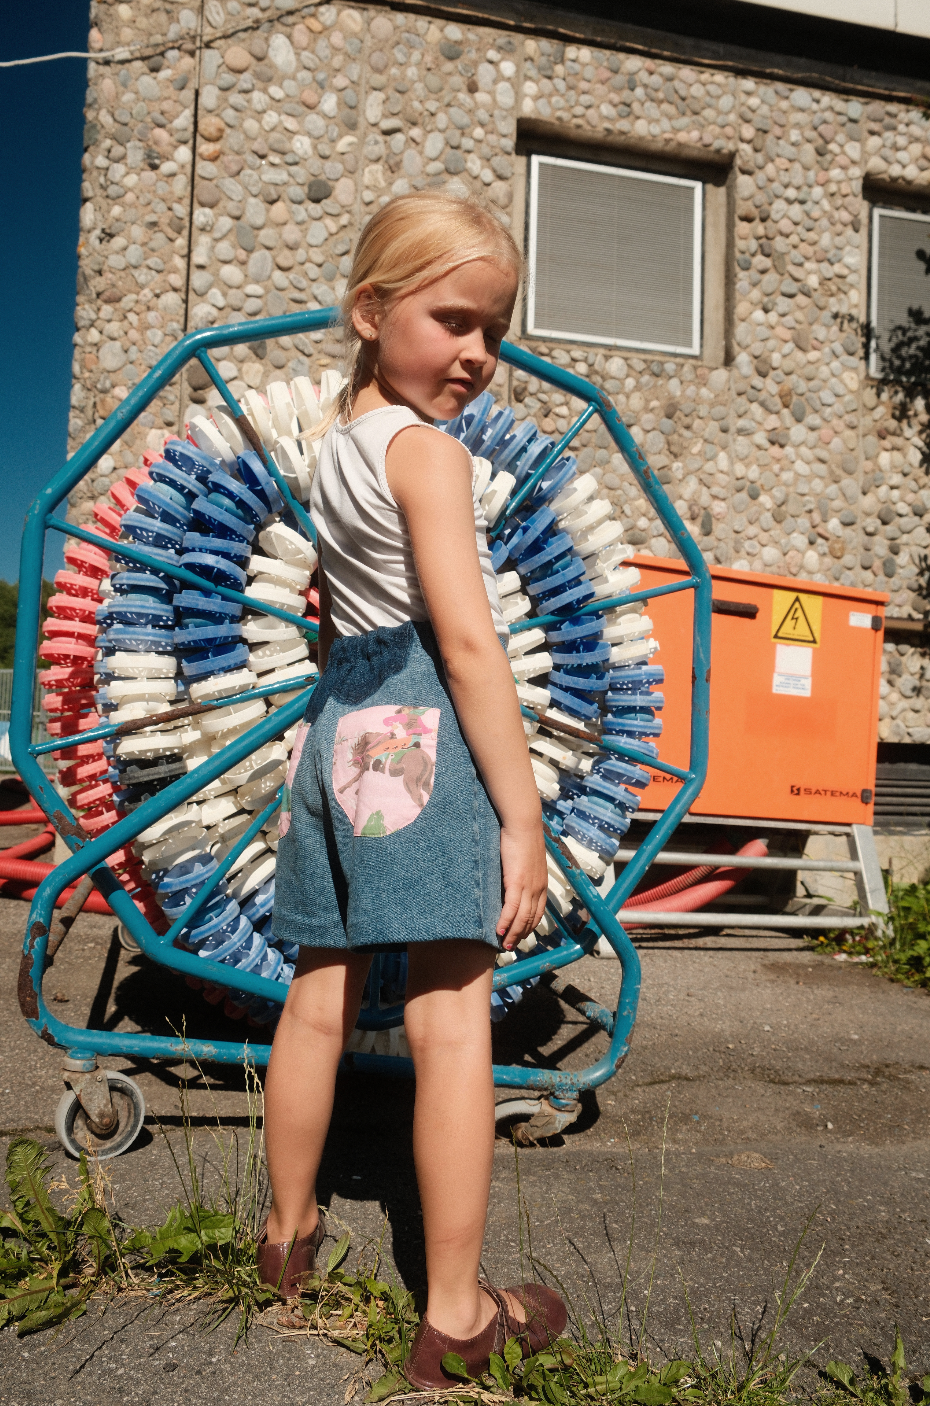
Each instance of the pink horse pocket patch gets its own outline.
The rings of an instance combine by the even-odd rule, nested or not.
[[[424,808],[432,792],[435,767],[440,710],[385,704],[346,714],[339,722],[334,746],[332,775],[334,795],[352,824],[355,836],[384,837],[412,823]]]

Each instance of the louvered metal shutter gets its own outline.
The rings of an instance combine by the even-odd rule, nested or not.
[[[531,157],[529,244],[528,331],[537,335],[694,355],[700,352],[702,210],[701,182],[552,157]]]
[[[882,351],[887,348],[889,335],[894,327],[908,324],[908,307],[921,307],[930,313],[930,279],[925,272],[926,265],[917,257],[918,250],[930,255],[930,216],[887,209],[874,209],[872,218],[871,279],[870,317],[876,340],[869,368],[873,374],[879,374]]]

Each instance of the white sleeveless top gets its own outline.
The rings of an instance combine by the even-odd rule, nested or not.
[[[310,515],[318,534],[321,559],[331,597],[333,626],[340,636],[358,635],[378,627],[429,619],[415,567],[406,520],[389,490],[385,472],[386,451],[399,431],[409,426],[432,427],[406,406],[389,406],[370,411],[347,425],[335,423],[322,440],[309,503]],[[477,499],[474,505],[477,551],[496,633],[506,642],[509,632],[503,617],[486,537],[487,523]]]

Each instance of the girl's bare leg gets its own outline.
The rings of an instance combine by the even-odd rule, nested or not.
[[[371,956],[304,947],[301,952],[274,1039],[265,1086],[265,1142],[273,1199],[268,1221],[268,1238],[273,1244],[309,1234],[317,1225],[316,1179],[331,1118],[338,1063],[356,1021]]]
[[[404,1025],[416,1068],[413,1147],[424,1225],[428,1287],[427,1317],[432,1325],[449,1336],[465,1340],[479,1333],[493,1318],[496,1306],[478,1289],[478,1278],[489,1196],[494,1143],[494,1105],[491,1057],[490,995],[495,952],[488,944],[451,940],[408,947],[409,968]]]

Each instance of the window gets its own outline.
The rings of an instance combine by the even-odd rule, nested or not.
[[[701,341],[702,185],[700,181],[534,154],[530,159],[528,332],[539,336],[682,354],[699,354]]]
[[[875,336],[869,370],[874,375],[879,374],[881,354],[888,349],[889,335],[894,328],[908,323],[908,307],[920,307],[930,311],[930,280],[927,275],[926,257],[930,257],[930,215],[892,209],[874,208],[872,214],[871,241],[871,289],[869,317]]]

